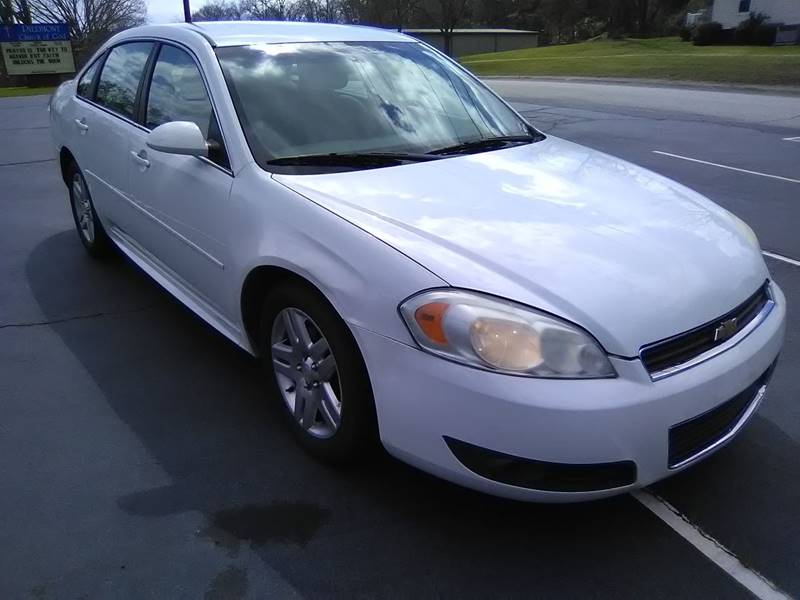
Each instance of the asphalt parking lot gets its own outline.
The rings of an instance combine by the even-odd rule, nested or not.
[[[583,505],[528,505],[490,498],[440,482],[388,458],[378,458],[370,468],[341,472],[313,462],[294,444],[264,399],[255,362],[204,324],[123,259],[95,262],[86,256],[73,229],[64,186],[52,161],[45,96],[0,100],[0,205],[3,217],[0,252],[0,598],[248,598],[335,597],[352,598],[585,597],[738,598],[751,594],[631,495]],[[764,406],[736,441],[702,464],[654,487],[653,492],[671,504],[686,519],[791,596],[800,597],[800,202],[800,144],[783,138],[800,137],[800,99],[746,94],[717,98],[689,90],[665,102],[666,91],[569,87],[558,84],[494,80],[493,84],[542,130],[629,159],[697,189],[751,223],[769,257],[765,260],[790,302],[786,345]]]

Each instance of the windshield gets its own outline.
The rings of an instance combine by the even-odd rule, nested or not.
[[[258,163],[264,168],[274,171],[307,172],[303,167],[277,166],[276,161],[293,157],[335,154],[388,153],[422,154],[490,138],[531,135],[537,133],[490,91],[458,67],[425,46],[415,42],[384,42],[332,43],[268,44],[220,48],[216,51],[248,142]],[[496,148],[474,145],[475,152]]]

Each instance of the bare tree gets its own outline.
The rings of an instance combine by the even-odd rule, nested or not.
[[[452,55],[452,34],[455,28],[466,21],[470,16],[472,6],[470,0],[429,0],[423,5],[422,10],[426,15],[428,19],[436,23],[444,38],[444,50],[446,54]]]
[[[12,24],[14,19],[14,8],[11,0],[0,0],[0,23],[7,25]]]
[[[551,40],[560,43],[574,41],[579,22],[587,17],[587,0],[575,0],[571,2],[563,2],[563,0],[541,0],[537,5],[535,14],[540,20],[545,31]]]
[[[196,21],[242,20],[248,13],[246,2],[241,2],[221,0],[219,1],[209,2],[193,13],[191,18]]]
[[[412,18],[419,10],[421,6],[421,0],[340,0],[340,10],[344,21],[380,26],[389,26],[401,29],[409,24]]]
[[[342,21],[342,0],[295,0],[293,7],[296,12],[296,19],[311,22],[325,22],[334,23]]]
[[[15,10],[13,15],[18,23],[27,24],[32,24],[32,18],[29,5],[28,0],[17,0],[17,9]]]
[[[26,0],[33,22],[48,23],[59,22],[68,24],[71,39],[80,45],[91,47],[115,32],[132,26],[144,23],[146,19],[146,7],[145,0]],[[19,7],[23,0],[15,0],[15,4]]]
[[[275,20],[279,21],[290,20],[300,21],[339,22],[349,20],[345,7],[349,4],[361,1],[365,2],[370,0],[213,0],[194,13],[194,18],[198,20],[237,20],[241,19],[264,20]]]
[[[519,10],[521,2],[513,0],[476,0],[473,18],[473,23],[480,24],[490,27],[503,27],[508,26],[514,13]],[[530,3],[525,3],[526,9]]]
[[[242,7],[247,18],[255,20],[293,20],[295,17],[294,2],[290,0],[242,0]]]

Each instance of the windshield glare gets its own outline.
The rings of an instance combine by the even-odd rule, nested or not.
[[[484,138],[530,134],[532,129],[492,93],[460,69],[422,44],[414,42],[373,43],[328,43],[269,44],[219,48],[217,54],[247,139],[257,161],[264,168],[269,160],[306,155],[378,152],[422,153]]]

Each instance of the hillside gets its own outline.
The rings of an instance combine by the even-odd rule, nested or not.
[[[478,75],[514,75],[623,77],[686,80],[751,84],[800,85],[800,46],[769,47],[753,46],[695,46],[675,38],[603,40],[462,57],[461,62]]]

